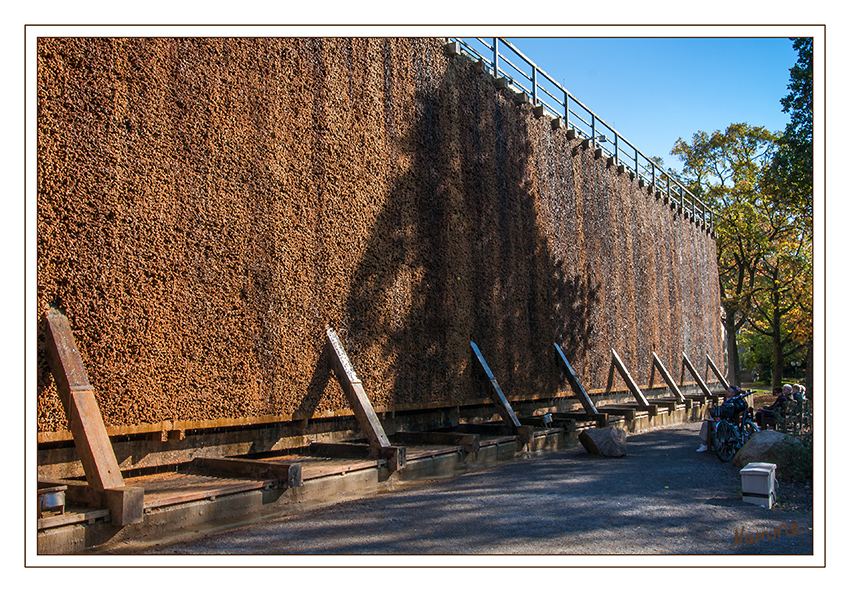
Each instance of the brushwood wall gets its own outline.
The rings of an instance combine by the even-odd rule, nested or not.
[[[568,392],[552,343],[560,344],[587,388],[605,387],[614,347],[640,384],[648,382],[652,351],[677,375],[684,352],[703,365],[706,354],[722,360],[715,244],[711,237],[592,154],[557,130],[463,58],[446,56],[438,39],[287,39],[43,38],[38,41],[38,124],[37,315],[54,305],[67,313],[107,425],[280,416],[304,417],[348,407],[331,370],[324,329],[329,323],[339,334],[374,405],[388,409],[457,404],[487,396],[471,357],[470,340],[477,342],[509,398]],[[48,367],[42,322],[39,332],[38,430],[55,432],[67,426]]]

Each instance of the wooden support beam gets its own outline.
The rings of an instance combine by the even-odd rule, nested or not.
[[[462,447],[465,453],[477,452],[480,448],[480,436],[477,434],[471,434],[455,432],[398,432],[392,438],[399,443],[409,445],[426,445],[437,444],[454,445]]]
[[[382,448],[391,446],[389,440],[348,357],[337,335],[330,326],[326,326],[326,334],[331,347],[333,368],[339,382],[348,399],[360,427],[374,451],[379,453]]]
[[[598,427],[607,427],[608,423],[608,413],[595,413],[561,412],[557,412],[552,414],[553,421],[560,421],[569,420],[575,422],[579,422],[592,421],[596,423]]]
[[[74,441],[88,484],[97,492],[124,487],[124,482],[95,397],[69,324],[67,317],[56,309],[50,308],[45,315],[49,363]]]
[[[387,461],[387,467],[392,471],[402,470],[406,464],[406,449],[402,446],[386,446],[376,451],[371,445],[351,443],[334,443],[312,442],[309,448],[309,454],[313,455],[333,458],[364,459],[381,459]]]
[[[589,395],[573,369],[559,345],[555,342],[554,346],[563,365],[567,372],[567,378],[573,390],[578,396],[580,402],[587,413],[595,415],[599,413]]]
[[[695,379],[698,384],[700,388],[707,397],[712,397],[712,394],[705,383],[702,378],[698,373],[693,365],[685,353],[683,351],[683,366],[682,375],[684,376],[685,367],[687,368]]]
[[[657,367],[668,387],[674,395],[676,399],[679,403],[684,403],[686,400],[678,386],[660,360],[655,352],[653,352],[653,369]],[[651,387],[651,380],[650,382],[650,389]]]
[[[667,408],[670,413],[677,410],[687,409],[689,404],[685,402],[681,403],[675,400],[669,399],[652,399],[648,401],[651,405],[655,405],[659,407]]]
[[[291,488],[300,487],[302,483],[302,472],[300,463],[286,463],[271,461],[216,457],[195,457],[191,464],[193,468],[199,471],[216,476],[222,476],[258,480],[273,480],[284,486]]]
[[[514,412],[510,404],[498,384],[498,383],[480,351],[478,347],[474,342],[469,342],[477,360],[485,373],[492,386],[493,400],[501,416],[506,423],[514,429],[517,429],[522,425]]]
[[[618,370],[630,390],[637,401],[639,406],[644,409],[649,408],[650,405],[636,383],[631,376],[615,350],[612,348],[612,362],[611,369],[609,373],[609,377],[608,386],[605,392],[610,392],[613,385],[613,373],[615,368]]]
[[[724,387],[726,389],[730,388],[728,382],[726,379],[718,369],[710,356],[706,354],[707,363],[706,374],[708,375],[709,368],[713,371],[715,375]]]

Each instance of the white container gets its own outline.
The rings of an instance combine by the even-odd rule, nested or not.
[[[775,473],[776,465],[769,463],[750,463],[740,470],[742,481],[743,502],[763,506],[770,510],[775,502]]]

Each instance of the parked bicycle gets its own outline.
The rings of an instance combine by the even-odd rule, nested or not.
[[[724,462],[731,460],[740,448],[756,433],[760,431],[754,420],[753,408],[749,406],[746,396],[752,395],[752,391],[747,391],[724,401],[723,405],[715,407],[711,410],[711,415],[714,422],[712,444],[717,457]],[[740,416],[740,420],[736,419]]]

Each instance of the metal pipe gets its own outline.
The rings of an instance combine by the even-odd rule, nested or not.
[[[493,65],[494,63],[494,78],[498,79],[499,75],[499,50],[498,48],[499,38],[495,37],[493,42],[494,60]]]

